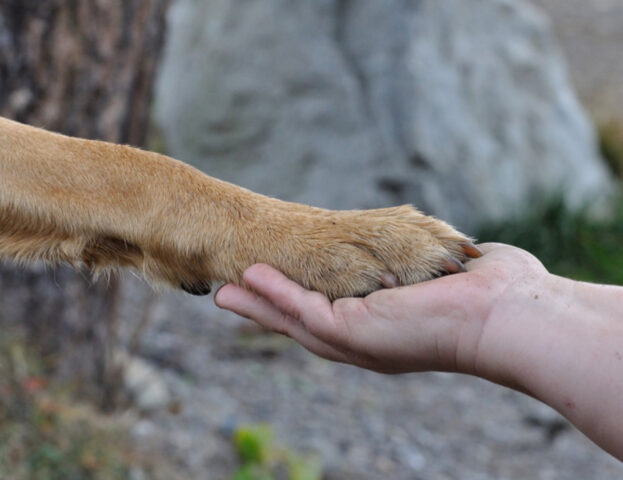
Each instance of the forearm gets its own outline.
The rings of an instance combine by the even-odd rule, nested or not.
[[[600,446],[623,460],[623,288],[583,283],[549,275],[537,287],[525,285],[507,307],[494,309],[485,333],[491,338],[507,339],[500,342],[504,349],[482,345],[495,353],[492,365],[496,365],[497,371],[492,370],[494,380],[524,390],[557,410]],[[510,332],[514,338],[510,338],[504,332]]]

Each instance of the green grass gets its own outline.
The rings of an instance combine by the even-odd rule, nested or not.
[[[283,478],[289,480],[320,480],[322,476],[322,467],[317,460],[293,452],[288,449],[276,445],[272,430],[269,425],[261,424],[241,426],[234,432],[233,442],[241,462],[240,468],[234,474],[231,480],[274,480],[278,478]]]
[[[545,266],[553,273],[575,279],[603,283],[623,285],[623,200],[616,200],[612,218],[601,220],[594,219],[584,212],[571,212],[559,201],[554,201],[545,206],[523,216],[483,229],[477,236],[480,242],[494,241],[511,244],[529,251],[542,261]]]

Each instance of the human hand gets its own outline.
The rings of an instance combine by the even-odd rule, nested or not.
[[[488,325],[496,321],[497,307],[505,304],[505,297],[517,295],[518,288],[529,283],[536,287],[549,276],[541,263],[527,252],[514,247],[498,244],[485,244],[480,247],[486,255],[466,264],[467,271],[411,286],[377,291],[364,298],[342,298],[332,303],[320,293],[305,290],[268,265],[255,265],[246,270],[243,279],[253,292],[231,284],[221,288],[215,296],[216,304],[253,320],[267,328],[291,337],[315,354],[331,360],[352,364],[380,372],[395,373],[431,370],[453,371],[491,376],[500,383],[514,383],[495,369],[496,359],[494,353],[505,354],[504,342],[513,340],[520,332],[506,331],[504,337],[494,339],[492,346],[487,337]],[[492,352],[482,351],[491,345]]]

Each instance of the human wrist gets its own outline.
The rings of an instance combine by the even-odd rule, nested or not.
[[[599,445],[619,458],[623,458],[623,445],[620,434],[623,429],[623,405],[619,402],[623,395],[623,379],[621,375],[621,359],[623,355],[623,288],[579,282],[547,274],[532,282],[513,286],[492,311],[487,321],[480,344],[477,375],[531,395],[556,409]]]
[[[623,396],[623,378],[621,374],[623,350],[623,288],[561,279],[557,282],[562,288],[557,307],[545,321],[543,334],[536,339],[533,353],[526,360],[524,371],[519,373],[523,383],[534,396],[560,412],[597,444],[619,458],[623,460],[623,442],[620,435],[623,430],[623,406],[620,401]]]
[[[534,396],[538,396],[535,386],[536,374],[546,364],[551,353],[551,343],[555,341],[557,333],[560,328],[561,316],[573,298],[575,282],[549,273],[545,270],[511,280],[493,299],[491,307],[487,316],[483,321],[482,333],[478,345],[474,363],[474,371],[476,375]]]

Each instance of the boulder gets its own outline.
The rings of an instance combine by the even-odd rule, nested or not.
[[[411,203],[472,233],[485,222],[499,220],[549,196],[561,194],[571,207],[584,205],[607,193],[613,185],[597,151],[595,134],[573,91],[546,16],[520,0],[357,0],[265,0],[256,3],[243,0],[176,0],[168,19],[169,36],[156,88],[155,116],[169,153],[218,177],[271,196],[331,208],[365,208]]]

